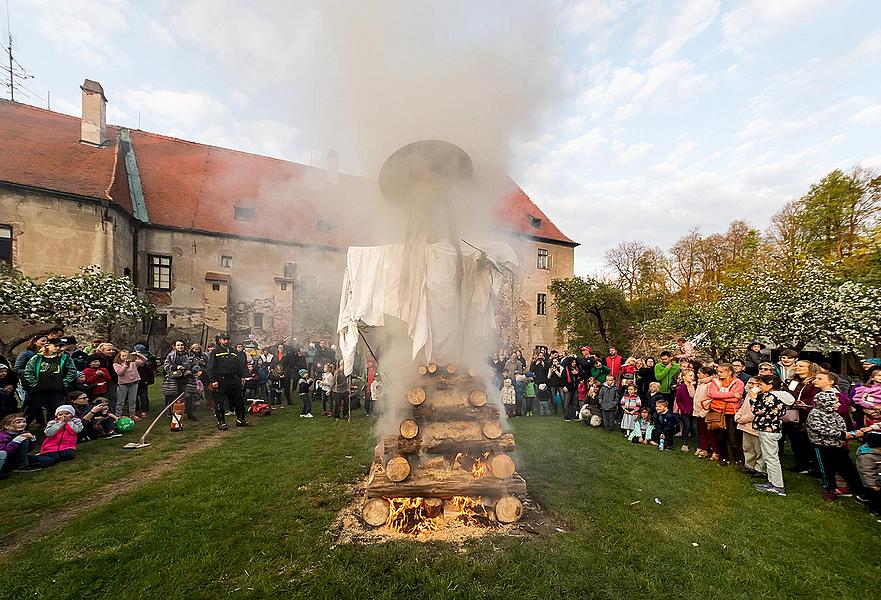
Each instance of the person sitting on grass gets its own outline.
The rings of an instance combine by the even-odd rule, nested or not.
[[[615,383],[615,378],[610,374],[606,376],[604,384],[600,388],[597,397],[598,404],[601,411],[602,419],[602,426],[605,431],[613,431],[615,427],[615,417],[617,412],[618,400],[618,389]]]
[[[75,456],[76,447],[78,434],[83,430],[83,424],[80,418],[75,417],[75,409],[70,404],[65,404],[58,407],[55,411],[55,418],[48,422],[44,431],[46,437],[41,446],[40,455],[50,458],[54,462],[72,460]]]
[[[657,400],[656,407],[656,412],[654,416],[654,425],[652,439],[660,445],[663,440],[663,445],[662,449],[672,451],[673,447],[672,441],[679,429],[679,419],[668,407],[668,403],[666,399],[662,398]]]
[[[68,400],[75,410],[75,416],[83,422],[83,429],[78,436],[78,441],[88,441],[99,438],[110,438],[123,436],[116,429],[117,416],[110,411],[108,399],[99,396],[91,403],[87,396],[80,392],[71,392],[68,396]]]
[[[656,442],[652,440],[654,425],[651,412],[649,408],[645,407],[640,409],[639,415],[634,422],[632,430],[629,435],[628,439],[634,443],[639,443],[644,445],[651,444],[655,446]]]
[[[814,397],[813,408],[808,414],[805,423],[808,438],[815,447],[824,490],[824,499],[833,500],[838,496],[855,494],[855,498],[862,503],[868,503],[861,479],[852,461],[845,443],[847,432],[845,421],[837,411],[839,407],[839,399],[837,387],[837,378],[834,374],[820,371],[814,376],[813,385],[820,390]],[[837,488],[836,475],[841,475],[847,483],[849,490]]]
[[[53,461],[39,455],[30,455],[31,446],[36,440],[35,436],[26,430],[26,418],[17,414],[5,416],[0,423],[0,478],[7,478],[11,471],[20,472],[29,472],[36,471],[51,465]]]
[[[637,386],[632,383],[627,385],[626,392],[620,402],[623,414],[622,420],[620,426],[625,431],[624,435],[629,437],[633,429],[639,413],[641,405],[641,401],[637,393]]]

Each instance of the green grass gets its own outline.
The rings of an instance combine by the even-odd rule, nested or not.
[[[181,462],[175,470],[68,523],[62,530],[20,551],[0,567],[0,586],[6,597],[99,598],[450,598],[673,597],[736,598],[873,597],[877,591],[879,559],[874,550],[880,525],[852,501],[822,502],[816,481],[802,476],[787,476],[787,499],[756,494],[751,481],[735,471],[677,452],[661,454],[656,449],[626,443],[623,437],[550,418],[514,422],[521,468],[532,494],[566,523],[567,533],[540,538],[486,538],[460,544],[398,542],[372,546],[335,546],[328,529],[338,510],[349,501],[345,486],[362,474],[371,457],[368,418],[336,423],[326,419],[302,420],[290,409]],[[67,478],[69,499],[78,494],[73,469],[97,469],[93,461],[135,460],[103,449],[95,457],[84,453],[72,463],[56,467],[54,478]],[[38,483],[15,478],[0,487],[0,503],[7,519],[21,504],[18,489]],[[153,456],[146,450],[138,460],[159,457],[159,443]]]

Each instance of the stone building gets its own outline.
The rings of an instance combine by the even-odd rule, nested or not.
[[[106,124],[106,97],[99,83],[87,79],[82,86],[82,119],[18,103],[0,102],[0,259],[37,278],[47,273],[72,274],[85,264],[96,264],[105,270],[128,275],[156,305],[160,316],[144,328],[154,344],[173,338],[205,341],[218,331],[228,330],[238,339],[252,338],[260,344],[331,337],[335,327],[346,247],[372,243],[370,232],[359,226],[358,214],[378,192],[375,182],[337,172],[337,158],[332,152],[325,169]],[[508,306],[500,307],[503,315],[511,308],[503,340],[524,347],[558,344],[547,286],[553,277],[572,277],[575,242],[566,237],[517,186],[498,203],[497,216],[517,241],[522,271],[508,280]],[[340,214],[356,215],[344,223]]]

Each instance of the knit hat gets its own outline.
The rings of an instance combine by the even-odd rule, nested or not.
[[[87,360],[87,364],[91,364],[93,362],[97,360],[97,361],[102,362],[102,357],[96,354],[93,354],[88,356]]]
[[[58,406],[55,411],[56,418],[60,412],[67,412],[71,414],[71,415],[75,414],[75,410],[72,405],[66,404]]]
[[[865,358],[860,361],[864,364],[871,364],[875,366],[881,366],[881,359],[877,358]]]

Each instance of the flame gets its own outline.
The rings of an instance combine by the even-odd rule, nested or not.
[[[427,535],[441,528],[444,524],[442,511],[438,516],[433,517],[429,515],[424,498],[418,497],[398,497],[389,499],[390,503],[390,510],[387,525],[391,530],[409,534],[418,535],[422,534]]]
[[[454,496],[450,500],[448,505],[451,511],[460,513],[453,518],[460,520],[465,526],[490,526],[495,524],[495,515],[493,510],[487,508],[484,503],[482,497],[460,496]]]
[[[489,468],[485,462],[488,458],[490,453],[485,451],[479,458],[475,459],[473,464],[471,468],[471,475],[475,478],[479,478],[484,476],[489,473]]]

